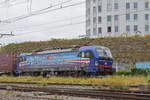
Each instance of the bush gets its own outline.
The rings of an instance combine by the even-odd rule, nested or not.
[[[147,76],[148,75],[150,75],[150,68],[146,69]]]
[[[144,75],[145,76],[150,75],[150,68],[146,69],[139,68],[133,67],[128,71],[123,70],[116,72],[116,75],[123,75],[127,76],[128,75]]]
[[[44,82],[41,83],[37,85],[43,87],[48,86],[48,84]]]
[[[113,85],[108,88],[113,89],[125,90],[129,90],[129,87],[128,86],[118,85]]]
[[[115,73],[118,75],[131,75],[131,72],[129,71],[124,71],[122,70]]]
[[[147,76],[148,75],[147,70],[148,69],[145,69],[133,67],[132,69],[131,67],[131,71],[132,75],[143,75]]]

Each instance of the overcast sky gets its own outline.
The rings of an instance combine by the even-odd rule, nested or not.
[[[15,21],[14,17],[24,16],[28,15],[31,13],[51,6],[51,8],[47,10],[49,10],[54,9],[74,4],[79,3],[86,0],[32,0],[32,4],[29,0],[0,0],[0,20],[2,21],[0,24],[0,33],[7,34],[11,33],[12,31],[15,36],[11,37],[6,36],[2,38],[0,38],[0,43],[5,44],[12,43],[16,43],[26,41],[38,41],[49,40],[52,38],[76,38],[80,35],[84,35],[85,33],[85,3],[79,4],[81,5],[71,6],[69,7],[51,11],[47,12],[49,13],[44,13],[29,17],[19,20]],[[55,6],[61,3],[63,2],[63,4],[58,6]],[[10,1],[8,2],[3,2],[5,1]]]

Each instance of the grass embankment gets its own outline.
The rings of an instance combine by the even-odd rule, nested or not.
[[[52,48],[63,47],[67,47],[71,45],[86,45],[84,44],[93,45],[100,45],[105,46],[111,49],[111,51],[113,55],[114,61],[118,63],[129,63],[133,64],[137,62],[150,61],[150,49],[149,51],[150,43],[150,35],[146,35],[148,36],[134,36],[128,37],[124,36],[118,37],[109,37],[92,39],[88,38],[76,39],[55,39],[47,41],[33,42],[15,43],[17,44],[13,43],[5,46],[2,46],[0,49],[0,53],[14,53],[31,52],[37,50],[43,50]]]
[[[148,83],[149,79],[150,81],[150,76],[120,76],[114,75],[116,76],[107,76],[103,78],[89,77],[91,78],[85,77],[78,78],[68,77],[56,77],[44,78],[41,76],[37,77],[23,76],[16,77],[2,76],[0,78],[0,82],[32,82],[47,83],[72,83],[87,84],[96,84],[101,85],[105,84],[110,85],[127,85],[125,86],[130,85],[135,85]]]

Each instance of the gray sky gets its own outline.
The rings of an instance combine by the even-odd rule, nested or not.
[[[2,20],[2,23],[0,23],[0,33],[10,33],[11,31],[17,36],[10,37],[4,36],[6,37],[0,38],[0,43],[4,44],[13,43],[11,42],[16,43],[26,41],[32,41],[49,40],[52,38],[76,38],[80,35],[84,35],[85,33],[85,3],[79,4],[81,5],[71,6],[69,7],[51,11],[47,12],[49,13],[44,13],[26,18],[21,20],[15,21],[14,17],[25,16],[30,14],[30,13],[49,7],[49,6],[53,7],[47,10],[50,10],[55,9],[69,5],[75,4],[86,0],[32,0],[32,5],[30,1],[31,0],[7,0],[10,1],[6,3],[3,1],[8,1],[6,0],[0,0],[0,20]],[[55,6],[61,3],[63,2],[63,4],[58,6]],[[6,21],[8,22],[10,23],[6,23]]]

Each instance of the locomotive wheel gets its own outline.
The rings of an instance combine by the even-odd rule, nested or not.
[[[31,72],[29,73],[30,72],[25,72],[21,74],[24,76],[32,76]]]
[[[64,71],[64,76],[68,76],[69,74],[69,72],[67,70],[65,73]]]
[[[83,76],[84,74],[83,70],[82,72],[81,70],[79,73],[79,76]]]
[[[59,72],[54,72],[54,75],[57,76],[59,75]]]
[[[78,71],[75,71],[74,73],[74,77],[78,77]]]
[[[40,72],[34,72],[34,74],[33,72],[34,76],[40,76]]]
[[[72,72],[70,70],[68,73],[68,76],[71,76],[72,74]]]
[[[43,77],[46,77],[47,76],[47,72],[43,72]]]

